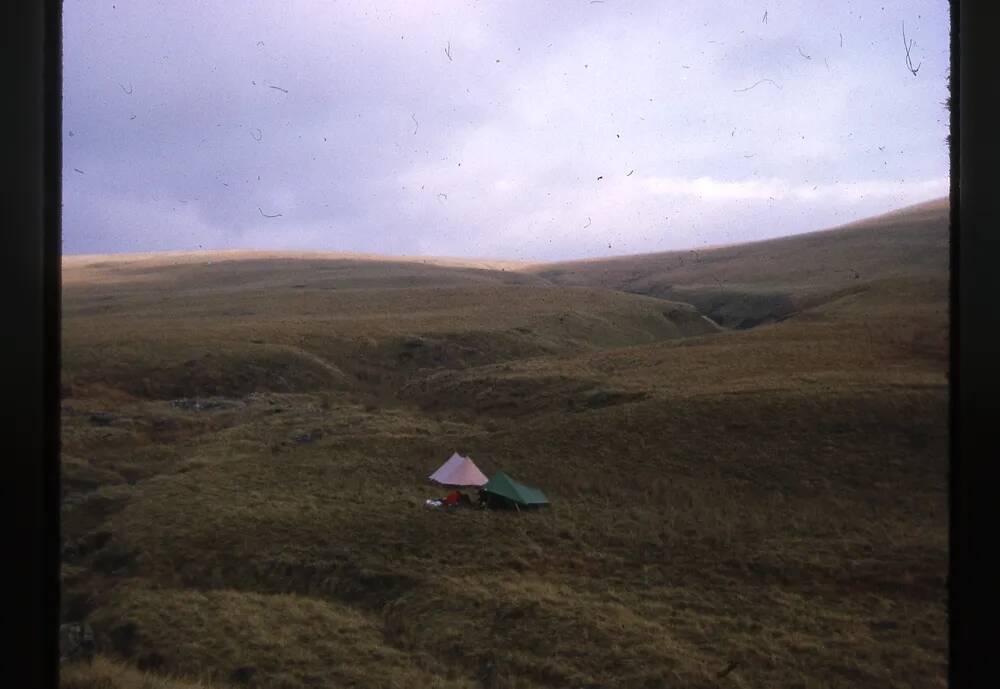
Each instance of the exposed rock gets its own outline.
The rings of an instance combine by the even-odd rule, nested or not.
[[[83,660],[89,663],[93,660],[95,646],[93,632],[89,624],[85,622],[74,622],[60,625],[59,634],[60,662]]]
[[[222,409],[229,409],[244,406],[242,401],[225,398],[213,397],[211,398],[183,398],[169,401],[171,405],[177,408],[199,411]]]
[[[86,500],[86,494],[78,493],[71,493],[63,497],[61,501],[61,510],[65,512],[69,512]]]
[[[62,547],[61,556],[62,561],[71,563],[77,561],[81,556],[80,547],[74,543],[64,543]]]

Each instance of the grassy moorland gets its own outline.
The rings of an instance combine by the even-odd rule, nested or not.
[[[946,687],[947,457],[947,206],[934,203],[827,232],[736,247],[551,265],[376,258],[368,256],[234,253],[65,258],[64,262],[63,479],[63,618],[90,621],[101,653],[93,667],[68,666],[61,681],[66,688],[307,687],[841,687]],[[548,493],[553,507],[537,513],[427,510],[422,501],[441,493],[424,479],[455,450],[471,455],[487,474],[500,468]]]
[[[867,287],[871,281],[890,279],[939,278],[948,271],[947,199],[939,199],[841,227],[790,237],[732,246],[533,266],[526,269],[557,284],[597,286],[694,303],[703,312],[725,327],[744,328],[779,320],[834,298]]]

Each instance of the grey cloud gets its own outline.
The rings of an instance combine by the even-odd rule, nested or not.
[[[649,2],[566,5],[553,3],[385,3],[320,2],[123,5],[117,9],[65,4],[65,251],[77,252],[256,247],[555,258],[660,249],[802,231],[944,192],[947,173],[946,126],[947,12],[933,3],[883,3],[857,9],[774,6],[766,25],[741,2],[724,8]],[[813,198],[789,191],[778,203],[723,195],[743,188],[716,184],[774,180],[828,191]],[[906,72],[896,26],[902,17],[916,42],[914,59],[925,63],[917,79]],[[854,183],[883,184],[866,197],[831,190]],[[713,184],[661,184],[664,193],[650,193],[651,179],[703,179]],[[733,92],[763,78],[778,81],[743,92]]]

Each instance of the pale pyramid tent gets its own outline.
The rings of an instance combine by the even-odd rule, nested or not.
[[[468,457],[463,457],[456,452],[437,470],[429,478],[433,481],[446,486],[481,486],[486,484],[488,479]]]

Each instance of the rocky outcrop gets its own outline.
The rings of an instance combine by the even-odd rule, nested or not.
[[[74,661],[85,661],[89,663],[93,660],[95,648],[93,631],[87,622],[74,622],[61,625],[59,631],[60,663]]]

